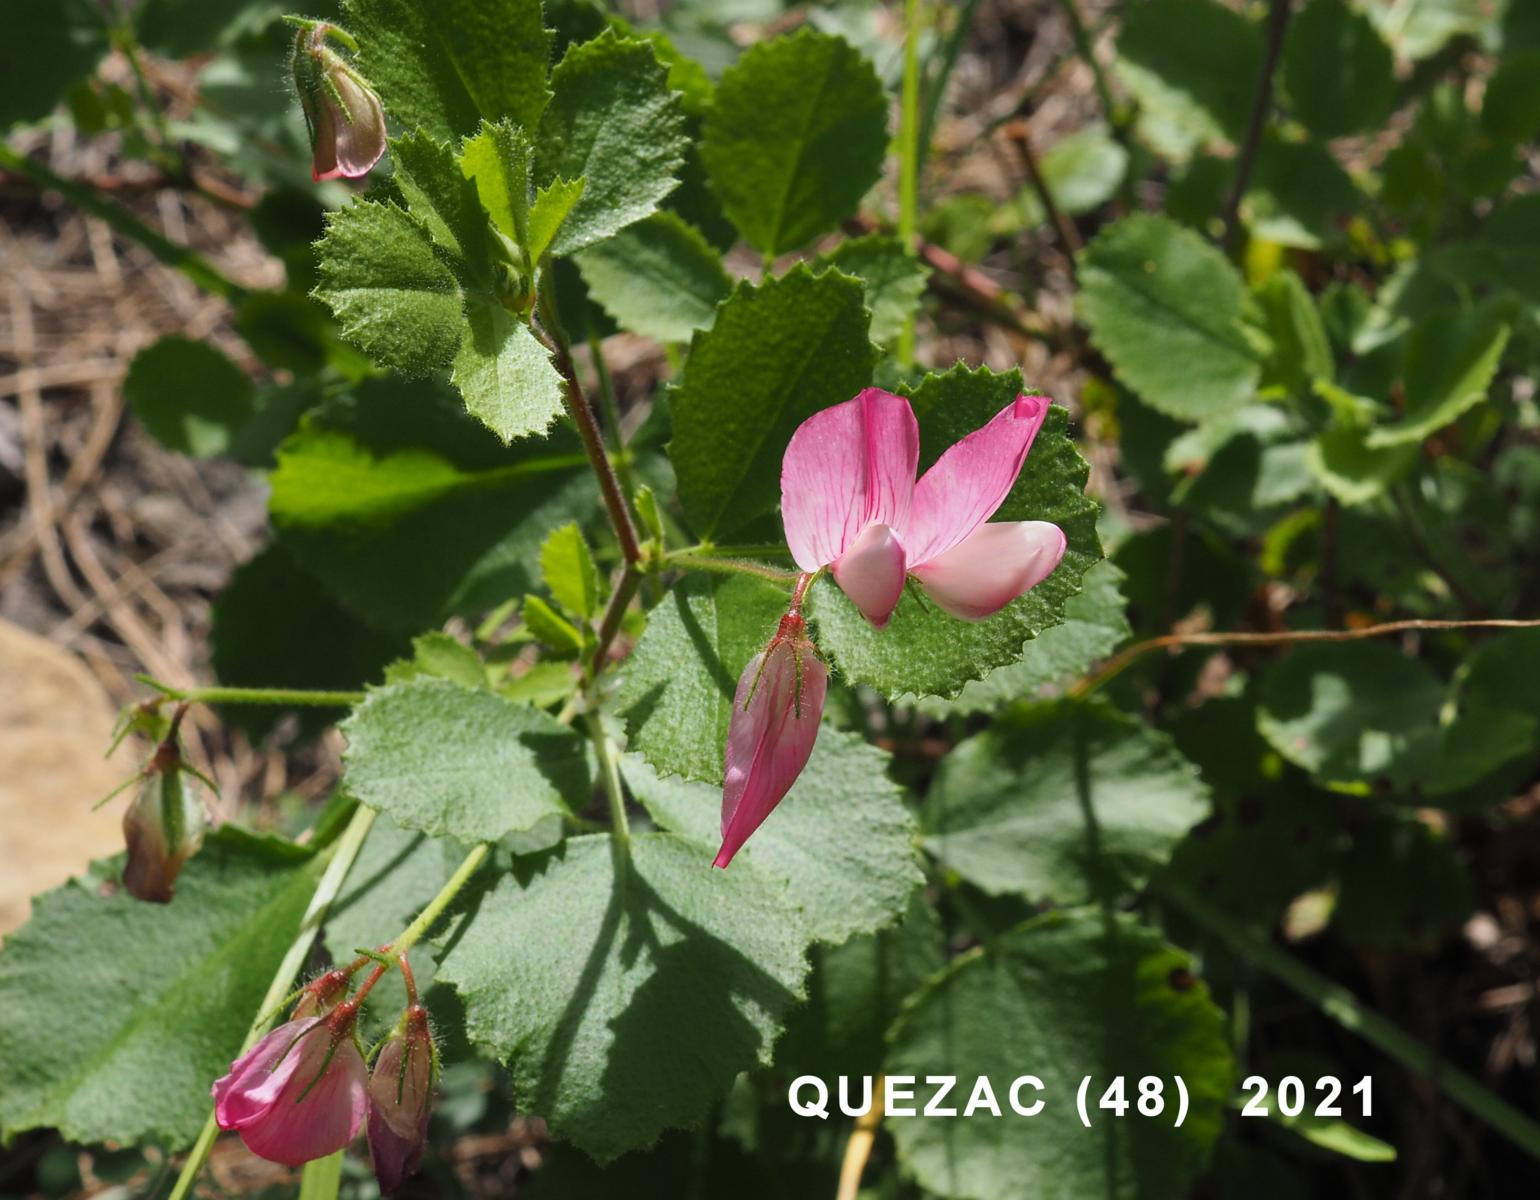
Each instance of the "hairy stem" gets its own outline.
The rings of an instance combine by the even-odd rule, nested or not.
[[[1433,1051],[1390,1021],[1367,1009],[1349,990],[1335,984],[1264,938],[1219,911],[1167,874],[1157,886],[1158,894],[1183,911],[1189,918],[1223,942],[1236,955],[1254,964],[1315,1005],[1324,1015],[1365,1040],[1410,1071],[1431,1081],[1441,1092],[1531,1156],[1540,1159],[1540,1124],[1514,1109],[1474,1079],[1438,1058]]]
[[[1291,13],[1291,0],[1270,0],[1264,56],[1254,95],[1245,137],[1237,157],[1235,175],[1222,215],[1224,244],[1233,251],[1237,246],[1240,232],[1239,209],[1250,181],[1271,104],[1274,78]]]
[[[404,959],[410,950],[425,934],[442,914],[484,862],[491,848],[490,843],[480,843],[471,849],[439,892],[397,938],[392,941],[390,953],[399,960]]]
[[[625,801],[614,747],[597,714],[591,712],[585,720],[594,744],[609,805],[612,821],[612,834],[623,843],[629,841],[629,823],[625,808]]]
[[[360,804],[330,852],[331,856],[292,941],[271,982],[237,1055],[246,1053],[263,1034],[275,1011],[289,993],[294,979],[305,963],[316,935],[332,903],[338,895],[375,819],[375,810]],[[168,1200],[184,1200],[190,1193],[219,1132],[215,1118],[211,1112],[180,1173]]]
[[[918,48],[922,19],[921,0],[905,0],[905,40],[899,140],[900,161],[898,233],[906,251],[914,252],[917,226],[920,154],[920,74]],[[913,364],[915,348],[915,317],[910,313],[906,318],[897,343],[897,358],[905,365]]]
[[[215,704],[234,703],[273,705],[292,707],[349,707],[363,702],[366,693],[354,691],[323,691],[295,689],[223,687],[217,686],[183,689],[174,688],[145,675],[136,675],[136,680],[159,691],[168,698],[189,703]]]
[[[615,587],[601,620],[593,650],[590,657],[588,674],[590,681],[596,680],[602,671],[631,601],[637,592],[643,577],[642,572],[631,563],[627,563]]]
[[[795,583],[800,573],[744,559],[702,553],[691,550],[677,550],[669,553],[664,560],[669,564],[694,569],[727,574],[745,574],[754,576],[779,584]]]
[[[1328,629],[1267,632],[1219,632],[1166,634],[1135,643],[1112,657],[1098,670],[1069,689],[1071,695],[1083,696],[1097,689],[1144,655],[1159,649],[1184,649],[1192,647],[1264,646],[1364,640],[1403,632],[1482,629],[1517,629],[1540,628],[1540,620],[1503,619],[1450,620],[1408,619],[1348,630]]]

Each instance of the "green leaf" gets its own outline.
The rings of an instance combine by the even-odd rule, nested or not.
[[[1342,240],[1344,227],[1363,204],[1363,197],[1327,146],[1314,142],[1290,142],[1268,137],[1258,152],[1253,176],[1240,208],[1241,216],[1256,238],[1286,246],[1312,250]]]
[[[570,522],[553,531],[542,545],[540,559],[542,574],[547,586],[557,601],[573,615],[587,619],[598,614],[600,593],[598,573],[589,547],[576,523]]]
[[[579,630],[559,614],[539,596],[529,595],[524,598],[521,616],[524,624],[531,635],[545,646],[560,655],[575,656],[582,652],[583,637]]]
[[[1490,304],[1464,312],[1441,311],[1419,322],[1409,338],[1402,373],[1405,391],[1405,408],[1399,421],[1373,429],[1365,440],[1371,450],[1419,442],[1484,400],[1508,341],[1510,327],[1502,321],[1502,309]]]
[[[379,365],[417,376],[449,364],[461,340],[462,304],[456,277],[433,247],[423,229],[403,210],[390,203],[357,202],[327,215],[327,232],[318,245],[319,281],[313,294],[332,308],[346,336]]]
[[[479,486],[478,476],[429,451],[409,448],[377,457],[345,433],[308,427],[285,441],[276,452],[277,466],[270,479],[270,509],[276,522],[284,526],[323,526],[342,523],[381,523],[393,520],[464,488]]]
[[[1464,34],[1480,34],[1491,25],[1499,10],[1481,0],[1407,0],[1391,5],[1386,5],[1357,0],[1358,6],[1379,28],[1381,33],[1400,54],[1412,59],[1422,59],[1434,55],[1451,39]]]
[[[467,301],[461,346],[453,361],[452,380],[463,397],[467,410],[506,443],[524,437],[544,433],[562,411],[564,381],[551,360],[550,352],[525,323],[495,301],[474,296]]]
[[[301,569],[279,545],[270,545],[236,570],[213,603],[211,643],[212,663],[217,680],[225,686],[274,687],[326,690],[355,690],[380,679],[386,665],[407,649],[406,637],[373,628],[345,612],[316,579]],[[266,705],[222,705],[221,719],[244,730],[252,739],[262,738],[287,714],[285,708]],[[342,709],[306,707],[295,712],[302,732],[316,734],[343,716]]]
[[[915,314],[926,289],[931,269],[906,250],[899,238],[877,235],[844,240],[832,252],[817,259],[818,267],[831,267],[862,280],[867,306],[872,313],[870,334],[874,341],[884,345],[897,337],[907,320]]]
[[[513,832],[529,830],[546,817],[584,806],[591,795],[585,744],[578,735],[540,710],[512,703],[492,693],[464,688],[443,679],[421,678],[373,690],[342,726],[349,745],[343,756],[348,793],[387,814],[401,827],[468,843],[497,840]]]
[[[528,130],[536,126],[551,94],[545,85],[552,39],[543,22],[539,0],[344,0],[350,30],[361,44],[360,63],[365,74],[378,89],[388,112],[402,126],[419,128],[435,139],[451,139],[475,133],[482,120],[507,119]]]
[[[1308,466],[1319,482],[1344,505],[1361,505],[1383,494],[1385,490],[1409,474],[1419,458],[1419,448],[1414,444],[1372,449],[1367,442],[1369,428],[1352,425],[1336,425],[1322,432],[1309,445],[1306,456]]]
[[[134,414],[157,440],[172,450],[198,458],[222,455],[255,413],[255,390],[245,373],[212,345],[172,334],[137,352],[122,383],[123,393]]]
[[[1311,1144],[1327,1151],[1361,1162],[1375,1163],[1396,1161],[1397,1153],[1394,1147],[1360,1130],[1343,1119],[1318,1115],[1318,1109],[1308,1105],[1293,1117],[1270,1105],[1266,1111],[1269,1118]]]
[[[1482,128],[1493,137],[1516,144],[1530,140],[1540,133],[1540,49],[1507,55],[1487,82],[1480,114]]]
[[[815,412],[851,398],[869,383],[878,354],[868,338],[868,319],[861,282],[832,270],[817,275],[800,263],[787,274],[756,286],[741,281],[718,310],[713,328],[695,335],[678,387],[671,398],[674,437],[669,449],[678,477],[680,502],[697,535],[720,539],[778,506],[782,454],[796,427]]]
[[[1143,111],[1143,128],[1161,153],[1181,158],[1206,142],[1224,139],[1238,144],[1242,140],[1262,59],[1262,41],[1255,24],[1215,0],[1154,0],[1131,9],[1118,36],[1116,69]]]
[[[504,119],[496,123],[483,121],[475,135],[464,140],[459,154],[459,170],[473,183],[481,207],[497,229],[517,246],[525,248],[532,261],[538,261],[531,233],[531,178],[533,149],[524,130]]]
[[[569,1139],[601,1163],[653,1143],[665,1129],[697,1124],[739,1072],[767,1062],[784,1011],[801,994],[807,938],[781,884],[750,869],[710,870],[711,849],[668,834],[643,833],[619,844],[606,835],[573,838],[527,875],[504,875],[486,890],[445,936],[438,978],[453,985],[464,1003],[467,1034],[479,1048],[507,1064],[519,1109],[546,1117],[553,1137]]]
[[[0,1131],[8,1138],[29,1128],[52,1127],[74,1143],[156,1143],[171,1149],[185,1149],[196,1138],[208,1114],[210,1083],[228,1070],[268,984],[293,939],[322,865],[304,851],[227,826],[209,835],[201,851],[185,867],[170,905],[146,904],[119,890],[108,896],[81,880],[72,881],[36,899],[30,923],[7,936],[0,958],[0,999],[7,1017],[0,1025],[0,1061],[5,1063],[5,1087],[0,1093]]]
[[[1282,757],[1329,781],[1365,781],[1386,775],[1403,782],[1417,778],[1430,764],[1443,688],[1425,665],[1383,642],[1365,641],[1334,645],[1305,645],[1267,669],[1261,683],[1258,729]]]
[[[1410,814],[1393,810],[1353,828],[1351,850],[1341,856],[1337,900],[1332,913],[1332,926],[1350,944],[1377,947],[1413,947],[1432,952],[1470,916],[1475,903],[1473,882],[1452,839]]]
[[[391,141],[395,183],[407,203],[409,214],[427,231],[432,241],[446,252],[461,277],[479,288],[489,287],[491,280],[491,259],[486,216],[478,197],[479,182],[464,172],[451,147],[418,132]]]
[[[755,577],[692,573],[679,582],[649,614],[647,628],[621,669],[616,708],[626,720],[629,748],[640,752],[659,772],[720,785],[725,742],[735,687],[746,664],[770,641],[789,602],[789,593]]]
[[[1113,1200],[1184,1195],[1222,1130],[1234,1070],[1224,1021],[1186,955],[1127,917],[1083,911],[1045,916],[1019,926],[953,961],[951,967],[907,1005],[894,1030],[884,1071],[890,1076],[956,1075],[959,1088],[943,1102],[964,1112],[975,1077],[988,1075],[1004,1117],[980,1110],[970,1119],[907,1119],[888,1116],[886,1126],[909,1173],[929,1192],[962,1200],[1036,1200],[1042,1196],[1097,1197]],[[1097,1111],[1096,1104],[1116,1075],[1125,1078],[1127,1099],[1137,1102],[1139,1079],[1155,1075],[1163,1080],[1163,1112],[1155,1119]],[[1011,1081],[1026,1072],[1041,1078],[1045,1106],[1035,1117],[1022,1120],[1008,1107]],[[1084,1076],[1092,1076],[1086,1100],[1093,1124],[1086,1130],[1076,1112],[1075,1097]],[[1186,1120],[1175,1127],[1176,1075],[1184,1082],[1190,1099]],[[1039,1095],[1025,1087],[1018,1100],[1029,1106]]]
[[[1066,602],[1063,621],[1044,630],[1027,644],[1020,660],[1000,667],[978,680],[968,682],[955,698],[923,697],[915,702],[918,710],[934,716],[986,712],[1012,701],[1031,698],[1045,686],[1064,683],[1084,675],[1094,663],[1112,653],[1132,632],[1126,615],[1127,601],[1120,589],[1125,575],[1110,559],[1090,565],[1082,579],[1082,590]]]
[[[923,845],[941,864],[991,894],[1018,893],[1034,902],[1051,901],[1061,906],[1122,897],[1140,888],[1192,826],[1209,813],[1208,788],[1167,738],[1103,704],[1063,701],[1016,711],[997,720],[988,730],[958,743],[942,761],[922,814]]]
[[[570,180],[557,177],[538,190],[530,213],[529,250],[532,259],[538,261],[546,254],[569,215],[582,196],[585,186],[584,179]]]
[[[571,47],[550,77],[555,94],[541,121],[537,143],[536,182],[545,189],[556,180],[584,180],[583,189],[552,243],[551,252],[562,256],[598,242],[654,212],[660,203],[677,185],[676,175],[685,152],[684,117],[677,95],[668,89],[666,72],[649,42],[619,38],[608,29],[598,39]]]
[[[1243,331],[1241,317],[1246,292],[1242,279],[1222,253],[1195,233],[1161,217],[1141,214],[1122,219],[1104,228],[1083,252],[1080,261],[1080,308],[1095,344],[1111,362],[1119,378],[1152,407],[1177,419],[1195,421],[1217,416],[1253,398],[1260,373],[1258,357]]]
[[[1324,139],[1375,128],[1387,114],[1394,97],[1394,56],[1371,21],[1342,0],[1311,0],[1293,20],[1284,47],[1283,80],[1295,112],[1311,133]]]
[[[704,126],[701,153],[712,186],[729,217],[750,244],[762,252],[776,255],[802,246],[852,214],[880,176],[887,145],[888,99],[871,64],[843,39],[806,29],[790,36],[758,42],[722,75]]]
[[[1003,521],[1041,519],[1060,525],[1069,544],[1059,567],[1044,581],[991,618],[978,622],[961,621],[906,592],[886,629],[874,631],[829,577],[821,578],[809,594],[808,611],[816,629],[816,642],[848,681],[870,684],[889,698],[957,695],[967,682],[1020,659],[1029,640],[1064,619],[1066,602],[1079,591],[1082,574],[1103,556],[1095,526],[1097,506],[1083,493],[1088,467],[1067,435],[1068,414],[1064,408],[1052,405],[1017,482],[994,517]],[[1019,371],[996,374],[985,368],[971,371],[960,364],[943,375],[928,375],[911,396],[920,427],[920,469],[922,473],[953,443],[985,424],[1023,389]]]
[[[7,83],[0,91],[0,130],[48,115],[75,80],[90,74],[109,49],[108,32],[102,11],[90,0],[17,0],[7,6],[5,36],[0,39],[0,75]]]
[[[576,260],[592,297],[621,327],[665,343],[687,341],[695,331],[711,327],[718,303],[727,296],[733,284],[716,252],[699,231],[672,212],[661,211],[578,253]]]
[[[1277,272],[1252,292],[1260,308],[1273,349],[1262,381],[1264,387],[1277,383],[1298,398],[1309,397],[1318,380],[1330,381],[1334,374],[1335,364],[1328,335],[1314,300],[1298,274],[1286,268]]]
[[[426,676],[449,680],[466,688],[484,688],[488,685],[487,667],[476,651],[449,634],[439,631],[431,631],[412,639],[412,657],[392,663],[386,670],[385,683],[392,684]]]
[[[914,823],[897,786],[887,777],[888,756],[849,732],[822,727],[808,765],[778,807],[734,859],[733,870],[742,861],[756,871],[788,882],[788,895],[802,908],[805,930],[816,940],[835,943],[888,926],[899,918],[922,879],[914,851]],[[709,846],[720,841],[721,790],[717,786],[661,777],[633,754],[623,761],[624,775],[634,794],[661,827]]]

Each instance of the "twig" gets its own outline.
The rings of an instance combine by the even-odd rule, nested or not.
[[[1239,208],[1250,181],[1271,101],[1274,77],[1291,13],[1291,0],[1271,0],[1267,24],[1267,40],[1244,141],[1236,161],[1236,171],[1231,190],[1223,211],[1223,241],[1225,246],[1234,251],[1239,233]]]
[[[1014,145],[1034,192],[1053,226],[1072,265],[1083,246],[1079,231],[1057,203],[1041,170],[1031,146],[1027,122],[1021,118],[1007,124],[1004,129],[1007,139]]]
[[[1075,0],[1059,0],[1070,26],[1072,35],[1078,55],[1086,62],[1093,75],[1096,93],[1109,127],[1118,128],[1118,123],[1115,118],[1115,104],[1105,71],[1095,54],[1090,34],[1078,10]]]
[[[1540,619],[1487,619],[1461,620],[1407,619],[1353,629],[1341,630],[1328,629],[1266,632],[1203,632],[1166,634],[1135,643],[1111,658],[1097,671],[1069,688],[1069,694],[1078,697],[1092,692],[1148,653],[1162,649],[1210,646],[1267,646],[1364,640],[1402,632],[1481,629],[1523,629],[1540,628]]]
[[[866,1112],[857,1117],[847,1144],[841,1167],[836,1196],[836,1200],[855,1200],[860,1191],[860,1183],[868,1161],[884,1111],[883,1094],[885,1084],[884,1077],[880,1074],[872,1080],[872,1098]]]

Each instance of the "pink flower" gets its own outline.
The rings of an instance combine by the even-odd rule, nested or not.
[[[397,1191],[418,1166],[425,1142],[431,1105],[435,1054],[426,1010],[415,1003],[407,1009],[401,1027],[394,1032],[378,1055],[369,1084],[368,1138],[372,1162],[381,1192],[388,1194]]]
[[[807,636],[803,618],[794,611],[785,616],[769,646],[749,662],[738,681],[726,742],[722,814],[723,845],[712,865],[725,868],[745,842],[783,798],[805,766],[816,741],[826,693],[827,670]]]
[[[367,1104],[365,1064],[352,1038],[357,1004],[348,1000],[323,1016],[299,1016],[277,1027],[232,1064],[230,1072],[212,1085],[216,1118],[221,1129],[238,1131],[248,1149],[266,1159],[294,1167],[341,1150],[356,1136],[364,1120]]]
[[[330,46],[329,41],[334,39],[348,46],[355,45],[350,37],[338,27],[324,22],[303,23],[297,34],[292,55],[293,74],[312,142],[313,154],[312,177],[317,181],[339,178],[356,178],[367,174],[384,154],[387,140],[386,120],[379,97],[349,61]]]
[[[980,621],[1048,577],[1061,560],[1067,543],[1059,527],[1044,521],[987,523],[1014,485],[1050,404],[1046,398],[1021,395],[986,424],[948,448],[917,483],[918,427],[908,400],[872,387],[849,401],[817,412],[800,425],[787,446],[782,468],[782,514],[788,544],[799,567],[807,573],[829,565],[837,583],[876,628],[886,625],[911,575],[938,606],[959,618]]]

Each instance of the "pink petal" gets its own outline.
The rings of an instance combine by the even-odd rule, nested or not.
[[[722,815],[723,844],[713,866],[724,867],[782,799],[806,765],[818,733],[827,685],[827,669],[811,650],[810,643],[776,640],[767,651],[751,660],[740,679],[735,696],[726,749]],[[800,662],[800,698],[798,694],[798,658]]]
[[[916,485],[909,524],[897,526],[908,555],[911,571],[955,546],[993,515],[1014,485],[1037,432],[1047,414],[1049,402],[1045,397],[1022,395],[988,422],[947,449]]]
[[[813,571],[838,559],[869,524],[878,523],[901,529],[909,517],[918,455],[918,429],[908,400],[871,387],[851,400],[817,412],[798,427],[784,451],[782,475],[782,515],[788,544],[797,563],[805,571]]]
[[[304,1045],[295,1043],[321,1023],[317,1018],[288,1021],[265,1035],[254,1047],[234,1062],[229,1073],[215,1082],[212,1088],[217,1122],[222,1129],[233,1130],[264,1116],[304,1058]]]
[[[876,628],[881,629],[887,624],[902,594],[905,578],[905,552],[891,528],[885,524],[873,523],[865,528],[846,552],[835,561],[832,572],[837,583]]]
[[[364,1062],[350,1038],[339,1042],[322,1078],[311,1086],[327,1045],[323,1037],[315,1039],[323,1050],[309,1070],[296,1070],[264,1119],[240,1128],[241,1136],[249,1150],[266,1159],[293,1167],[335,1153],[354,1139],[363,1123],[367,1108],[367,1073]]]
[[[1046,521],[985,523],[956,546],[912,570],[930,598],[942,609],[962,619],[979,620],[988,617],[1047,577],[1057,566],[1065,552],[1066,540],[1060,528]]]
[[[337,173],[343,177],[354,178],[367,174],[382,157],[386,147],[386,121],[380,101],[371,89],[361,86],[344,71],[334,73],[333,79],[346,105],[346,114],[338,114],[335,153]]]

